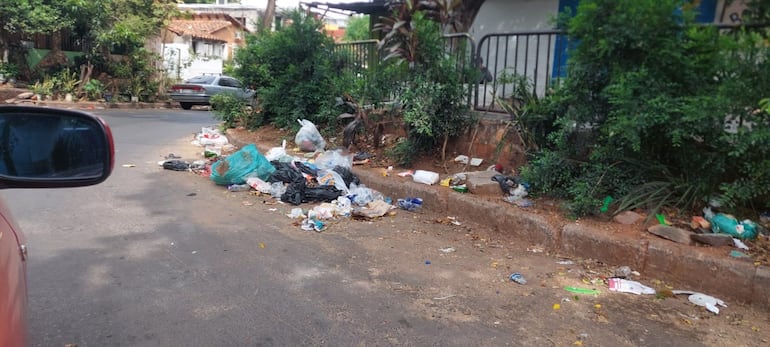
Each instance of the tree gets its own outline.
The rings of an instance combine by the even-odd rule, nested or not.
[[[265,31],[270,31],[273,23],[273,18],[275,15],[276,4],[276,0],[268,0],[266,8],[262,22],[260,26],[260,30],[264,32]]]
[[[355,41],[366,40],[371,38],[370,24],[370,19],[368,15],[364,15],[362,16],[354,16],[349,18],[346,30],[345,29],[344,41]]]
[[[49,33],[52,38],[52,50],[44,60],[57,64],[65,60],[61,51],[61,35],[66,31],[91,44],[92,51],[86,52],[91,55],[107,55],[111,49],[117,47],[138,48],[144,45],[146,39],[158,33],[172,15],[176,13],[176,0],[5,0],[0,3],[0,39],[0,49],[9,51],[8,55],[14,56],[21,62],[20,66],[26,66],[23,59],[24,51],[21,45],[21,41],[24,35],[39,33]]]

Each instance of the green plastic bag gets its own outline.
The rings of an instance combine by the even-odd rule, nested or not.
[[[711,220],[712,226],[712,231],[715,233],[725,233],[740,239],[755,239],[757,235],[756,226],[754,223],[749,220],[745,220],[740,222],[733,217],[718,212]]]
[[[249,177],[257,177],[263,180],[267,180],[270,174],[276,170],[270,163],[258,150],[254,144],[249,144],[238,151],[217,162],[212,165],[210,179],[218,185],[244,184]]]

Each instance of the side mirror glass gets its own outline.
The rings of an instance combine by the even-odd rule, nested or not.
[[[0,187],[34,187],[81,186],[99,183],[108,177],[112,169],[114,152],[111,134],[108,127],[100,119],[83,112],[35,107],[0,107]]]

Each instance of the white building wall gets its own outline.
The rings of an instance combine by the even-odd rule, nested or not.
[[[471,28],[470,33],[478,47],[483,63],[492,75],[497,79],[504,72],[528,76],[531,83],[536,84],[536,90],[541,96],[545,91],[546,83],[552,75],[557,37],[548,35],[494,37],[484,38],[487,34],[498,33],[525,32],[553,30],[555,18],[558,12],[559,0],[487,0],[480,9]],[[514,89],[509,85],[500,85],[490,82],[479,86],[479,105],[491,105],[495,102],[492,96],[495,92],[500,97],[509,97]]]
[[[169,77],[181,80],[185,80],[198,75],[205,74],[222,74],[224,63],[223,59],[219,58],[197,57],[191,55],[190,45],[186,43],[171,43],[165,45],[163,55],[163,63]]]

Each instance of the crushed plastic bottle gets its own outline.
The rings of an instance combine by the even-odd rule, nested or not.
[[[523,285],[527,283],[526,279],[519,273],[514,273],[509,276],[510,280],[519,284]]]
[[[234,184],[227,187],[228,191],[233,192],[238,192],[247,191],[251,189],[251,188],[252,187],[247,184]]]

